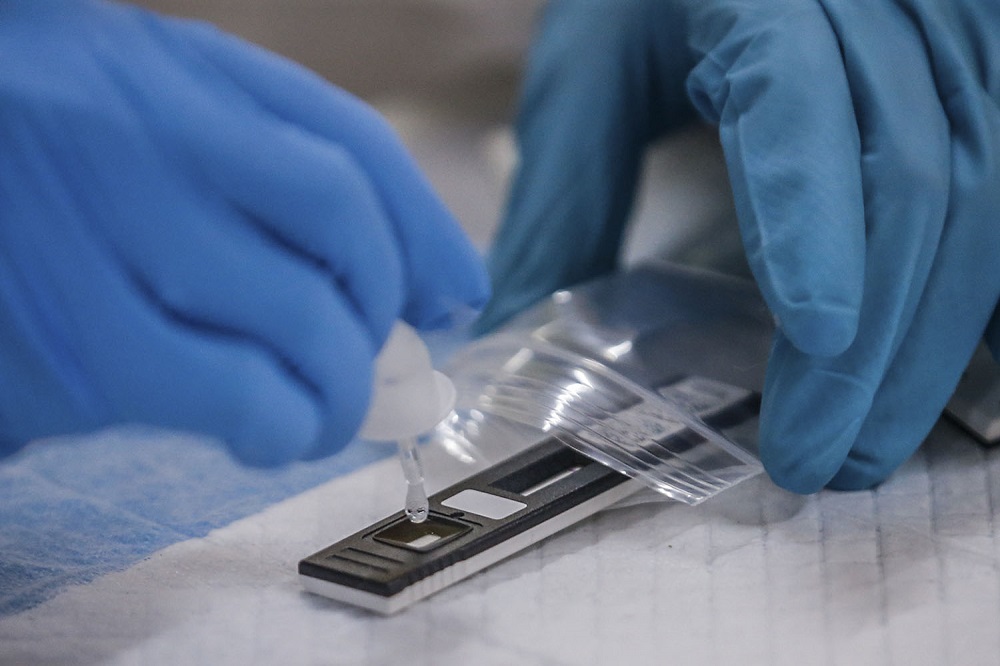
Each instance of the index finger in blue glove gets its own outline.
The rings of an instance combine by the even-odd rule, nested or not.
[[[843,352],[854,339],[861,304],[864,260],[864,217],[857,124],[837,40],[822,8],[815,2],[760,3],[751,7],[739,2],[696,3],[691,21],[694,26],[692,46],[702,57],[687,81],[693,102],[705,118],[718,122],[747,257],[762,294],[784,333],[796,347],[807,353],[828,356]]]
[[[978,68],[967,60],[966,45],[981,36],[967,31],[975,25],[987,35],[998,20],[997,5],[915,2],[907,16],[914,28],[909,41],[925,51],[926,67],[915,69],[910,59],[909,89],[923,96],[910,98],[881,79],[884,90],[871,117],[873,142],[908,141],[935,158],[946,172],[921,185],[920,172],[902,171],[914,179],[911,205],[900,204],[890,176],[901,170],[889,160],[871,159],[873,196],[881,205],[873,211],[886,217],[878,223],[894,228],[892,245],[880,247],[873,242],[872,255],[883,258],[872,270],[872,291],[885,294],[901,283],[909,283],[909,293],[900,302],[900,327],[894,331],[863,319],[859,336],[876,348],[880,338],[893,334],[892,356],[864,423],[840,472],[830,481],[830,487],[845,489],[867,488],[881,482],[914,451],[933,426],[957,384],[985,330],[988,343],[993,332],[989,323],[1000,299],[1000,123],[1000,108],[984,89]],[[852,29],[851,38],[866,39],[858,25],[870,18],[870,8],[852,15],[850,5],[837,5],[837,13]],[[1000,60],[1000,45],[991,37],[979,44],[981,63]],[[906,109],[905,115],[923,124],[923,131],[891,121],[881,109]],[[875,271],[900,256],[907,258],[895,273]],[[923,72],[935,79],[932,91],[914,85],[924,80]],[[864,63],[873,72],[886,61],[872,53],[877,64]],[[881,128],[894,135],[879,138]],[[902,209],[906,216],[890,215]],[[947,211],[938,209],[944,199]]]
[[[266,109],[292,124],[342,146],[355,159],[372,183],[393,225],[403,256],[408,293],[403,316],[417,326],[436,325],[447,319],[457,306],[481,307],[488,297],[489,285],[480,257],[452,217],[433,191],[385,121],[366,105],[347,93],[333,87],[307,70],[225,34],[206,24],[186,23],[179,24],[185,39]]]
[[[934,81],[916,29],[891,2],[867,8],[864,18],[831,11],[832,20],[821,10],[807,31],[787,29],[770,37],[779,42],[756,54],[752,46],[741,51],[714,89],[741,222],[758,280],[781,325],[768,369],[761,423],[761,457],[770,474],[780,485],[801,492],[813,492],[830,481],[846,461],[867,418],[875,394],[907,332],[928,277],[944,219],[947,202],[948,163],[947,120],[938,105]],[[804,35],[827,56],[817,69],[801,69],[784,56],[808,46],[787,35]],[[800,87],[793,91],[778,83],[756,97],[743,95],[742,73],[760,88],[757,72],[778,72]],[[778,293],[787,285],[803,290],[806,319],[796,321]],[[829,85],[815,86],[807,79],[821,75],[836,84],[837,100],[824,97]],[[897,458],[895,445],[882,447],[886,467]],[[818,95],[823,106],[812,107],[813,100],[803,100],[802,89]],[[777,136],[776,149],[769,152],[763,143]],[[908,77],[898,77],[898,68],[905,62]],[[841,211],[846,211],[846,225],[836,224]],[[856,114],[842,108],[853,99]],[[856,218],[863,200],[864,224]],[[870,44],[886,47],[872,53]],[[828,106],[837,102],[832,118]],[[845,43],[843,63],[839,44]],[[811,142],[809,133],[823,137]],[[846,351],[837,348],[851,341]]]

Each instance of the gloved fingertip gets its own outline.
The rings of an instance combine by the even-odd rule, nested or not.
[[[439,330],[452,327],[454,320],[451,312],[445,311],[434,311],[432,312],[420,312],[415,316],[411,314],[404,316],[404,320],[418,330],[426,331]]]
[[[873,388],[827,361],[820,363],[795,348],[790,341],[779,333],[770,360],[763,395],[760,419],[759,446],[761,462],[774,482],[783,488],[801,494],[815,493],[825,486],[838,474],[848,457],[871,407]]]
[[[859,461],[852,457],[847,460],[835,476],[828,482],[827,487],[834,490],[848,491],[869,490],[881,484],[892,473],[893,469],[888,469],[885,465],[872,461]]]
[[[489,277],[482,265],[470,262],[462,272],[450,278],[443,287],[433,290],[428,289],[416,294],[405,307],[402,314],[404,320],[419,330],[434,330],[466,325],[474,321],[490,301],[491,289]]]
[[[488,309],[483,311],[477,319],[471,324],[470,331],[473,336],[478,338],[491,333],[505,321],[506,317],[499,316],[495,311]]]
[[[325,409],[321,412],[322,420],[318,435],[313,438],[312,445],[300,455],[300,459],[309,461],[325,458],[338,453],[357,437],[368,414],[374,390],[376,354],[376,350],[366,350],[361,354],[354,357],[351,367],[345,369],[334,386],[328,387],[328,393],[325,397]]]
[[[331,428],[324,428],[317,438],[310,449],[296,459],[306,461],[314,461],[323,459],[334,455],[342,450],[351,441],[350,437],[345,436],[344,431]]]
[[[766,471],[775,484],[786,490],[803,495],[816,493],[828,485],[838,472],[844,461],[844,455],[841,451],[846,447],[842,441],[825,442],[822,446],[807,445],[797,436],[776,436],[772,433],[766,434],[761,432],[762,443],[767,438],[770,444],[761,446],[761,461]],[[784,449],[778,455],[774,453],[779,449]]]
[[[465,291],[461,300],[454,300],[446,305],[449,309],[451,315],[456,318],[466,317],[466,321],[473,321],[484,309],[490,301],[492,296],[492,286],[490,278],[484,266],[480,265],[467,283]]]
[[[848,349],[856,337],[859,323],[859,312],[857,308],[842,306],[826,306],[822,307],[784,307],[778,317],[778,326],[798,350],[807,355],[826,358],[838,356]]]
[[[266,408],[256,409],[252,419],[248,419],[236,433],[227,438],[227,443],[232,453],[241,463],[251,467],[270,468],[281,466],[303,458],[313,449],[320,434],[321,422],[318,408],[309,397],[289,389],[282,395],[271,395]]]
[[[502,298],[495,297],[488,303],[479,316],[472,324],[470,330],[475,337],[480,337],[491,333],[503,325],[522,311],[532,306],[545,296],[529,293],[522,293],[510,297]]]
[[[426,260],[437,264],[435,268],[424,266],[411,282],[409,298],[402,312],[402,318],[417,329],[430,330],[450,327],[473,320],[489,301],[491,294],[491,282],[481,256],[463,237],[452,237],[450,242],[442,242],[451,251]]]
[[[426,303],[413,304],[405,309],[402,315],[402,319],[418,330],[429,331],[468,325],[477,318],[482,309],[482,304],[477,300],[474,305],[456,302],[454,299],[446,298],[430,304]]]
[[[370,393],[359,394],[355,389],[351,389],[333,401],[333,403],[324,413],[316,434],[305,447],[297,455],[296,460],[311,461],[323,459],[338,453],[352,441],[360,430],[370,405]],[[370,386],[373,378],[366,374],[365,384]]]

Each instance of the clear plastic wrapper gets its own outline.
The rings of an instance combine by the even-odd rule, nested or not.
[[[437,449],[471,471],[493,464],[549,437],[640,481],[661,496],[694,505],[762,471],[755,455],[759,392],[773,325],[752,284],[731,278],[664,265],[636,269],[556,294],[493,335],[472,343],[454,355],[445,368],[455,385],[458,398],[454,412],[431,434],[429,450]]]

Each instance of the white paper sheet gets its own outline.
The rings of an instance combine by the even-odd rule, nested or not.
[[[1000,543],[995,516],[1000,498],[1000,450],[986,451],[970,443],[953,425],[941,424],[922,452],[877,492],[823,493],[805,499],[782,492],[760,477],[697,507],[657,504],[608,511],[550,539],[391,618],[379,617],[301,592],[295,573],[297,560],[395,510],[401,481],[395,460],[382,461],[200,538],[172,546],[130,569],[69,590],[31,611],[0,621],[0,659],[3,663],[106,662],[128,664],[645,664],[662,663],[831,664],[1000,664]]]

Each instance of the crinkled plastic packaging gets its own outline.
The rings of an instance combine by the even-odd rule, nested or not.
[[[643,500],[659,496],[694,505],[762,471],[755,454],[760,388],[774,324],[751,282],[670,266],[646,266],[555,294],[495,334],[472,343],[454,355],[444,369],[454,382],[458,398],[454,412],[431,433],[429,450],[437,449],[472,473],[550,437],[644,484],[656,493],[644,493]]]

